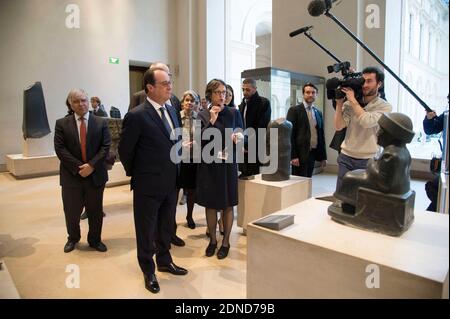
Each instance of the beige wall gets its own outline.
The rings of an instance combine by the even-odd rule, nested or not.
[[[125,115],[129,101],[129,83],[128,60],[145,62],[164,61],[170,64],[175,75],[175,93],[179,95],[188,88],[195,88],[202,96],[207,80],[213,77],[224,77],[224,49],[219,34],[223,34],[224,21],[213,19],[213,12],[223,13],[223,0],[79,0],[67,2],[56,0],[18,0],[0,2],[0,39],[2,44],[0,66],[3,76],[0,82],[0,107],[2,114],[0,121],[0,165],[5,164],[5,154],[22,153],[22,109],[23,89],[36,81],[42,81],[50,126],[53,132],[55,120],[66,113],[64,102],[69,89],[82,86],[90,95],[98,95],[107,108],[113,105],[120,108]],[[304,36],[291,39],[288,33],[304,25],[314,25],[313,36],[342,59],[351,61],[353,66],[375,64],[371,58],[357,48],[357,44],[332,21],[324,16],[313,18],[306,12],[309,1],[287,0],[275,0],[273,4],[273,39],[272,60],[273,66],[298,72],[327,76],[326,66],[335,62]],[[353,31],[360,34],[368,45],[383,58],[384,46],[384,19],[379,30],[364,29],[364,20],[358,21],[358,11],[364,12],[366,2],[380,4],[382,18],[384,17],[385,0],[348,0],[333,9],[333,13]],[[81,11],[81,29],[67,29],[65,25],[66,14],[65,9],[68,3],[77,4]],[[333,133],[333,110],[329,104],[325,111],[327,143],[331,140]],[[108,64],[108,57],[117,57],[122,60],[119,65]],[[336,152],[329,151],[330,159],[334,162]],[[208,46],[214,46],[214,50],[207,51]]]
[[[22,153],[22,137],[23,89],[37,81],[41,81],[43,85],[49,123],[53,133],[55,121],[66,114],[65,99],[70,88],[80,87],[86,90],[90,96],[95,95],[100,97],[108,110],[111,105],[119,107],[124,115],[129,105],[129,77],[128,60],[148,62],[153,61],[166,61],[172,65],[177,65],[177,40],[171,35],[176,34],[176,0],[76,0],[72,1],[50,0],[16,0],[0,2],[0,40],[2,44],[0,66],[3,76],[0,82],[0,165],[5,163],[4,155]],[[80,9],[80,29],[66,29],[65,21],[68,14],[64,11],[69,3],[78,5]],[[110,56],[120,58],[120,65],[115,65],[107,63]]]

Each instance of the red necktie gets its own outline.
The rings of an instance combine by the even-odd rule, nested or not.
[[[86,133],[87,135],[86,125],[84,117],[80,117],[80,122],[81,120],[80,127],[80,139],[82,158],[83,162],[85,163],[87,162],[86,153]]]

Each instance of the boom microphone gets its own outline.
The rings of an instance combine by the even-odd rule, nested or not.
[[[311,16],[317,17],[321,15],[326,11],[330,9],[331,9],[333,3],[339,1],[337,0],[313,0],[308,6],[308,11]]]
[[[290,37],[294,37],[298,35],[308,31],[314,28],[312,27],[314,26],[306,26],[308,27],[303,27],[295,31],[294,31],[289,34]]]

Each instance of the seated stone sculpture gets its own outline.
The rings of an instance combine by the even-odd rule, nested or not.
[[[412,121],[406,115],[399,113],[383,114],[379,121],[378,144],[384,148],[383,152],[379,158],[370,160],[366,170],[358,170],[347,173],[344,177],[341,188],[337,190],[334,195],[338,201],[328,208],[328,213],[335,221],[370,230],[394,236],[398,236],[404,233],[411,225],[414,219],[414,208],[415,192],[410,189],[410,172],[411,158],[406,144],[411,142],[414,136]]]
[[[277,169],[275,173],[269,174],[262,174],[262,179],[265,181],[274,181],[276,182],[289,180],[291,173],[291,136],[293,127],[291,122],[288,121],[284,118],[282,118],[277,120],[270,122],[268,126],[268,132],[266,136],[266,153],[270,156],[277,156]],[[275,128],[278,132],[278,141],[277,145],[276,154],[270,154],[270,130]],[[265,166],[270,166],[271,162],[269,161]]]
[[[108,122],[108,126],[111,137],[111,145],[109,153],[105,159],[107,168],[109,170],[111,170],[115,162],[121,161],[120,160],[118,150],[118,146],[122,129],[122,119],[113,118],[109,118],[105,120],[109,121]]]

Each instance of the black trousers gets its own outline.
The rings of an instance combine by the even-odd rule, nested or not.
[[[292,166],[292,175],[298,176],[307,177],[311,178],[315,167],[317,149],[313,149],[311,150],[310,150],[308,158],[306,162],[304,162],[300,163],[300,167],[294,166]]]
[[[137,248],[137,255],[139,264],[142,271],[145,275],[149,276],[155,273],[155,263],[152,258],[156,253],[156,265],[166,265],[171,263],[172,259],[170,253],[170,246],[171,238],[174,232],[174,221],[176,209],[176,188],[168,194],[157,196],[152,196],[141,194],[135,190],[133,196],[133,201]]]
[[[84,207],[85,208],[88,216],[89,230],[87,239],[89,244],[94,245],[98,244],[101,240],[101,235],[103,220],[103,196],[105,185],[98,187],[93,187],[89,179],[84,179],[81,183],[80,187],[62,187],[62,197],[67,230],[68,234],[68,240],[75,242],[79,242],[81,238],[80,225],[80,217]]]

